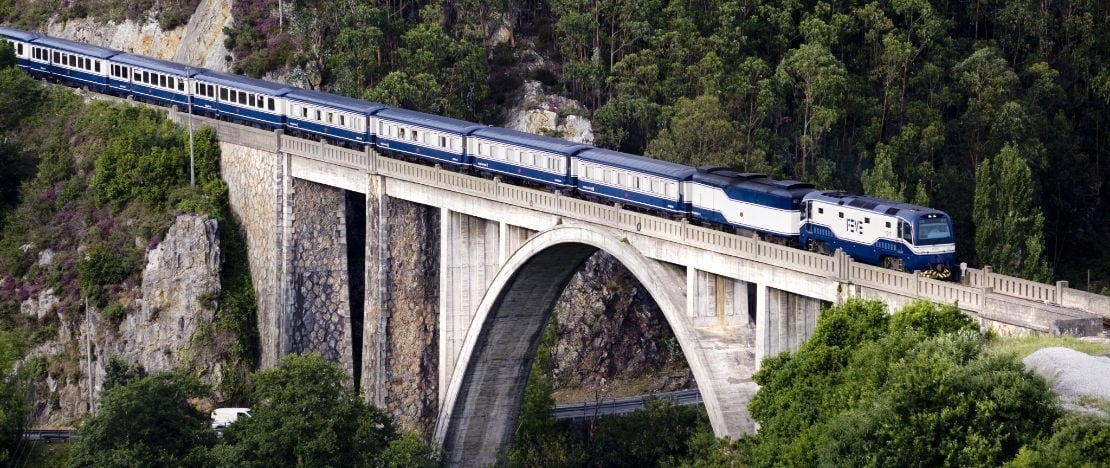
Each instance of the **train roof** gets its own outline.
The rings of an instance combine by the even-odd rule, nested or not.
[[[596,148],[590,148],[578,154],[577,157],[583,160],[602,163],[624,168],[630,168],[641,172],[655,175],[664,176],[678,180],[687,180],[695,174],[695,169],[684,165],[643,156],[606,149]]]
[[[407,109],[387,107],[373,114],[376,118],[395,121],[435,129],[453,132],[465,135],[477,129],[484,128],[484,126],[475,123],[453,118],[424,113]]]
[[[903,218],[909,220],[924,216],[940,214],[949,217],[945,212],[933,208],[907,203],[888,200],[870,196],[852,194],[842,191],[815,191],[806,196],[807,200],[818,200],[839,205],[844,205]]]
[[[792,180],[780,180],[771,178],[764,174],[758,173],[742,173],[728,168],[712,167],[703,166],[698,168],[693,178],[694,182],[726,189],[739,190],[772,196],[799,199],[816,189],[813,184]]]
[[[561,139],[541,135],[537,135],[499,127],[484,127],[473,132],[472,135],[484,138],[532,148],[555,153],[573,155],[584,150],[593,148],[592,146],[580,143],[576,143]]]
[[[379,110],[388,108],[388,106],[372,102],[350,97],[332,94],[314,90],[309,90],[298,88],[292,88],[285,96],[286,98],[358,113],[369,114]]]
[[[34,44],[55,49],[102,59],[110,58],[121,53],[115,50],[93,45],[45,36],[41,36],[33,41]]]
[[[195,78],[201,80],[238,89],[274,96],[283,96],[294,88],[287,85],[271,82],[255,78],[203,69],[201,72],[196,74]]]
[[[156,71],[191,77],[206,70],[199,67],[191,67],[179,63],[132,54],[122,53],[111,58],[111,61],[117,63]]]
[[[36,33],[29,32],[14,28],[4,26],[0,26],[0,36],[15,39],[26,42],[36,39],[43,36]]]

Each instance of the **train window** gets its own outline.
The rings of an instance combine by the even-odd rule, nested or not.
[[[629,187],[631,186],[631,182],[628,174],[622,172],[618,174],[618,180],[619,185]]]
[[[604,170],[604,181],[608,183],[614,183],[616,179],[616,176],[613,170]]]
[[[101,69],[100,65],[100,61],[96,61],[94,62],[93,63],[94,67],[94,71],[97,73],[100,73]]]
[[[322,120],[322,113],[319,109],[315,110],[315,120],[320,121]]]
[[[891,227],[891,223],[890,222],[886,222],[885,225],[886,228],[890,228]]]
[[[275,102],[273,98],[268,98],[267,100],[268,108],[271,112],[275,110]]]
[[[844,214],[843,212],[839,212],[839,214],[838,212],[839,218],[844,218]]]
[[[164,75],[160,74],[158,76],[159,86],[163,87],[167,87],[167,83],[166,78],[168,78]]]
[[[656,179],[652,179],[651,184],[652,185],[651,190],[654,193],[660,194],[664,193],[663,189],[662,188],[662,182]]]
[[[818,214],[823,214],[823,208],[818,208]]]
[[[17,54],[22,55],[23,55],[24,51],[23,50],[23,44],[21,43],[17,44],[16,43]]]
[[[667,183],[665,187],[666,195],[669,197],[673,197],[677,195],[677,187],[675,183]]]
[[[227,88],[220,87],[219,90],[219,99],[224,101],[228,101],[229,99],[228,92]]]
[[[866,217],[865,216],[865,221],[863,221],[867,224],[871,223],[870,222],[870,218]]]
[[[326,112],[326,120],[329,124],[333,123],[333,114],[332,112],[328,112],[327,114]]]
[[[307,119],[308,117],[308,109],[304,107],[300,107],[301,113],[301,117]]]
[[[346,126],[346,116],[342,114],[340,114],[339,117],[339,122],[340,126]]]
[[[447,148],[448,146],[448,141],[447,137],[443,136],[439,136],[439,146],[443,148]]]
[[[406,132],[404,128],[398,128],[398,137],[402,139],[406,138]]]
[[[61,55],[60,53],[55,51],[53,54],[53,62],[56,63],[61,63]]]
[[[237,94],[238,97],[237,102],[240,104],[245,105],[247,102],[247,93],[244,91],[238,91]]]
[[[255,95],[251,94],[253,95],[248,95],[248,105],[252,107],[256,106],[255,105]]]
[[[183,79],[179,79],[177,83],[178,83],[178,90],[182,92],[186,91],[185,90],[185,80]]]

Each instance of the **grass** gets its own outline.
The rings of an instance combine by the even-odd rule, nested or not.
[[[1025,337],[998,337],[992,340],[988,351],[1001,354],[1003,353],[1016,355],[1019,359],[1023,359],[1027,356],[1038,350],[1049,347],[1067,347],[1091,355],[1110,355],[1110,341],[1096,342],[1082,340],[1069,336],[1054,337],[1046,336],[1027,336]]]

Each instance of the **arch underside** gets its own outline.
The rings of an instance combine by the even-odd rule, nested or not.
[[[531,365],[548,317],[566,285],[584,262],[599,249],[608,252],[629,269],[656,301],[675,334],[701,391],[715,431],[720,435],[731,435],[717,399],[717,388],[745,380],[750,383],[750,376],[712,375],[732,366],[708,366],[708,354],[699,342],[705,336],[714,348],[716,340],[695,329],[685,315],[685,274],[683,268],[663,264],[645,257],[614,232],[594,227],[561,225],[537,235],[521,246],[504,264],[490,286],[476,312],[443,401],[436,429],[436,440],[443,445],[450,465],[483,465],[496,463],[498,455],[511,446]]]

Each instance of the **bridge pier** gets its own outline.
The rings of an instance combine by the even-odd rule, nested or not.
[[[760,362],[766,357],[775,355],[784,351],[796,351],[801,344],[812,335],[823,305],[829,303],[813,298],[781,290],[767,286],[759,285],[756,290],[756,361]]]
[[[384,409],[394,417],[402,428],[427,433],[434,423],[438,404],[439,359],[438,316],[440,289],[440,209],[393,198],[386,194],[386,178],[372,175],[368,180],[366,210],[366,288],[364,312],[361,385],[369,402]]]

